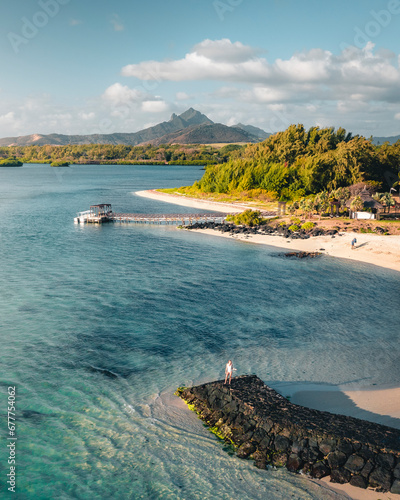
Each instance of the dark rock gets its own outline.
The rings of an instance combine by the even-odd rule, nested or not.
[[[362,470],[365,464],[365,460],[361,457],[358,455],[351,455],[346,462],[344,466],[347,469],[351,472],[358,472]]]
[[[303,462],[299,456],[293,453],[289,456],[289,457],[286,465],[288,470],[294,472],[295,472],[299,470],[303,467],[304,463]]]
[[[353,418],[310,409],[295,405],[266,385],[255,376],[242,376],[232,378],[232,384],[228,387],[220,381],[186,389],[180,392],[181,397],[194,406],[203,420],[209,425],[217,427],[221,435],[232,441],[237,447],[238,456],[245,458],[253,458],[257,467],[266,468],[268,462],[280,467],[285,465],[289,470],[309,473],[314,477],[322,477],[330,473],[332,482],[345,483],[350,481],[352,485],[364,488],[368,485],[382,491],[391,490],[396,493],[400,487],[400,430]]]
[[[391,473],[387,470],[381,467],[376,467],[372,472],[369,477],[369,485],[374,488],[381,488],[385,491],[390,490],[391,484]]]
[[[327,455],[327,454],[332,452],[336,447],[336,441],[334,440],[324,440],[319,443],[319,449],[323,455]]]
[[[317,448],[308,448],[301,453],[301,457],[304,461],[305,462],[313,463],[321,458],[322,458],[322,454],[320,452]]]
[[[362,476],[360,475],[355,475],[351,477],[350,482],[351,485],[357,487],[365,489],[367,488],[368,484],[367,480]]]
[[[297,454],[298,454],[304,451],[308,446],[308,441],[307,439],[303,439],[303,440],[293,442],[291,447],[292,453]]]
[[[234,414],[238,411],[238,406],[236,402],[234,401],[230,401],[229,403],[224,406],[223,411],[224,414],[232,416],[230,417],[233,418],[234,418]]]
[[[343,440],[338,443],[338,451],[342,452],[347,456],[353,453],[353,448],[352,444],[348,441]]]
[[[266,450],[268,448],[271,441],[271,438],[269,436],[265,436],[262,440],[259,445],[259,449],[264,449]]]
[[[276,467],[282,467],[286,465],[288,459],[288,455],[286,453],[282,452],[278,452],[274,454],[273,454],[271,458],[271,463]]]
[[[318,449],[319,452],[318,446],[318,443],[316,439],[310,438],[308,440],[308,447],[311,448]]]
[[[247,433],[250,431],[254,432],[256,426],[256,422],[255,421],[251,419],[247,419],[244,423],[243,426],[243,430],[246,434]]]
[[[395,466],[395,459],[393,455],[385,454],[381,453],[383,454],[379,454],[376,458],[376,463],[383,468],[389,470],[393,469]]]
[[[289,252],[284,254],[285,257],[295,257],[300,259],[309,258],[314,258],[320,256],[318,255],[322,255],[318,252],[308,252],[302,251],[300,252]]]
[[[319,462],[312,466],[310,473],[311,476],[315,478],[320,479],[329,475],[331,471],[330,470],[324,462]]]
[[[366,478],[368,479],[368,478],[370,474],[374,468],[374,466],[369,460],[365,465],[361,471],[361,475]]]
[[[252,442],[245,442],[238,448],[237,452],[237,456],[240,458],[246,458],[256,451],[256,445]]]
[[[335,483],[344,484],[349,482],[351,478],[351,475],[349,471],[343,468],[338,468],[340,469],[335,469],[331,471],[331,482]]]
[[[259,427],[258,426],[254,432],[253,437],[252,439],[259,444],[266,436],[266,434],[265,430]]]
[[[279,435],[275,437],[274,445],[276,450],[279,451],[287,451],[290,447],[291,443],[289,439],[281,435]]]
[[[395,479],[390,490],[391,493],[395,494],[400,495],[400,480],[396,479]]]
[[[238,437],[236,437],[236,442],[239,446],[240,445],[245,442],[250,440],[251,438],[252,440],[253,433],[250,429],[246,434],[241,435]]]
[[[358,450],[358,454],[362,456],[366,461],[369,460],[373,459],[375,456],[374,452],[368,447],[363,445],[362,445],[360,449]]]

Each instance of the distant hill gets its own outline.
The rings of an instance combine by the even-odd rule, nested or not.
[[[243,130],[247,132],[251,135],[258,138],[260,142],[264,140],[273,134],[268,133],[261,129],[257,127],[255,127],[251,125],[246,125],[239,123],[238,124],[233,126],[233,128],[238,128]]]
[[[393,144],[399,140],[400,140],[400,135],[396,135],[398,136],[382,137],[373,137],[372,139],[372,143],[376,145],[381,145],[385,143],[386,142],[390,142],[388,143]]]
[[[220,124],[216,124],[205,115],[191,108],[178,116],[174,113],[169,120],[134,133],[94,134],[90,135],[36,134],[25,136],[0,138],[0,146],[59,145],[106,144],[116,145],[120,144],[133,146],[154,141],[160,144],[174,142],[182,144],[196,143],[229,142],[257,142],[261,140],[260,132],[266,134],[265,132],[255,127],[240,125],[229,127]],[[254,128],[255,134],[249,130]],[[203,127],[208,125],[213,128]]]
[[[204,144],[227,143],[256,142],[256,138],[244,130],[239,129],[235,127],[231,127],[221,124],[212,123],[210,124],[203,124],[186,128],[163,136],[148,142],[156,146],[163,144],[168,144],[172,143],[177,144]]]

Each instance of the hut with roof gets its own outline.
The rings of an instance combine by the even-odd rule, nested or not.
[[[380,213],[384,211],[384,206],[378,201],[373,198],[365,187],[357,196],[351,197],[346,203],[346,205],[349,209],[350,218],[365,219],[380,219]],[[360,211],[353,211],[351,208],[352,203],[356,197],[360,198],[363,204],[364,210]]]

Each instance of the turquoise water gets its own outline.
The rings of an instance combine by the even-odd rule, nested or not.
[[[0,253],[2,257],[0,280],[0,404],[2,445],[0,455],[0,498],[11,498],[6,487],[7,390],[8,385],[16,386],[17,428],[17,499],[262,499],[320,499],[343,498],[301,477],[280,470],[259,471],[249,462],[232,457],[173,393],[176,387],[222,378],[226,360],[232,358],[239,373],[255,373],[272,386],[286,380],[340,384],[357,380],[362,384],[400,383],[399,354],[399,274],[372,266],[327,257],[306,262],[281,259],[278,249],[182,231],[172,226],[127,225],[80,226],[73,223],[75,213],[95,203],[112,203],[114,209],[123,212],[163,213],[198,212],[193,209],[136,197],[135,190],[191,184],[204,173],[197,167],[74,166],[64,170],[39,165],[0,169]]]

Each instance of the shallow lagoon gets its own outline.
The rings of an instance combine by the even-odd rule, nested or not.
[[[18,498],[136,499],[177,498],[303,499],[342,498],[305,479],[282,471],[259,471],[249,462],[230,456],[221,444],[173,394],[176,386],[194,384],[222,377],[226,360],[232,358],[239,373],[255,373],[272,386],[295,381],[338,384],[355,381],[361,384],[399,384],[399,274],[376,267],[327,257],[302,262],[279,258],[277,249],[176,230],[174,226],[130,225],[81,226],[72,224],[75,213],[95,203],[111,203],[116,211],[180,213],[197,211],[135,196],[137,190],[190,184],[204,173],[197,167],[75,166],[65,169],[29,165],[19,169],[1,168],[1,197],[0,246],[3,257],[0,279],[1,335],[0,343],[2,415],[6,410],[6,387],[16,385],[18,410],[17,483]],[[0,454],[1,489],[8,468],[4,448]],[[0,435],[8,437],[5,423]]]

